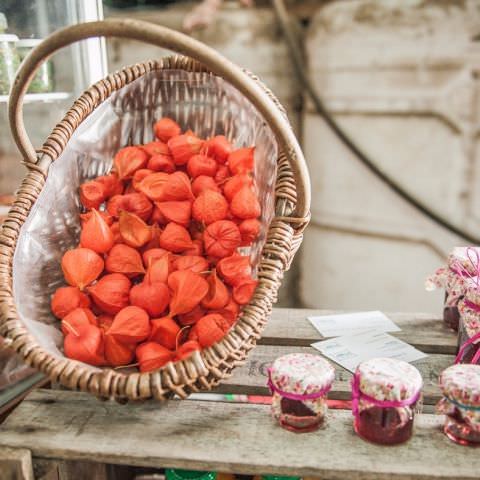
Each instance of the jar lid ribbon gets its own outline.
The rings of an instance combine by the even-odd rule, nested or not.
[[[298,394],[284,391],[277,387],[273,382],[271,376],[271,367],[268,370],[268,380],[267,384],[271,392],[273,393],[275,392],[288,399],[293,400],[301,401],[318,399],[328,393],[331,388],[331,384],[327,385],[317,392],[306,394]]]
[[[459,351],[455,359],[455,365],[461,362],[464,356],[465,352],[469,345],[475,344],[480,341],[480,331],[478,333],[469,338],[466,342],[464,342]],[[473,357],[471,363],[476,365],[480,359],[480,347]],[[465,301],[465,305],[469,306],[468,301]]]
[[[421,388],[415,394],[408,398],[403,400],[379,400],[362,392],[360,388],[360,375],[358,371],[356,371],[352,379],[352,412],[355,417],[358,417],[359,413],[359,404],[360,400],[364,400],[376,406],[383,408],[391,408],[411,406],[413,404],[417,402],[421,394]]]
[[[444,398],[455,406],[464,410],[476,411],[480,411],[480,406],[476,406],[466,405],[459,402],[445,395],[444,394]]]

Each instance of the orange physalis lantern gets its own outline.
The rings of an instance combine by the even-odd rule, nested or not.
[[[126,344],[121,342],[107,332],[104,336],[104,348],[105,358],[108,364],[115,367],[117,366],[121,366],[130,364],[134,360],[136,346],[131,344]]]
[[[172,292],[172,296],[170,304],[170,317],[189,312],[199,304],[208,292],[209,288],[208,282],[200,275],[189,270],[182,270],[171,273],[168,279],[168,285]]]
[[[65,279],[70,285],[79,287],[82,290],[96,279],[104,269],[104,261],[97,253],[92,250],[85,248],[75,248],[77,249],[68,250],[63,256],[61,264]]]
[[[156,342],[147,342],[140,345],[136,349],[136,356],[139,363],[139,368],[141,372],[149,372],[160,368],[174,359],[174,353]]]
[[[131,304],[142,308],[152,317],[161,315],[168,306],[170,298],[169,290],[166,283],[160,282],[151,283],[150,281],[145,281],[133,286],[130,292],[130,302]]]
[[[210,314],[201,318],[192,328],[189,334],[189,340],[197,341],[203,348],[209,347],[223,338],[228,328],[228,324],[222,316],[218,314]]]
[[[261,212],[261,207],[257,197],[253,190],[250,187],[244,186],[234,195],[230,205],[230,207],[232,214],[239,218],[244,219],[256,218],[260,216]]]
[[[253,219],[248,219],[244,220],[238,225],[241,236],[241,246],[247,246],[253,243],[257,238],[259,234],[261,228],[261,224],[259,220],[251,218]]]
[[[85,325],[92,325],[97,326],[96,318],[93,312],[88,308],[76,308],[67,315],[62,319],[61,328],[64,335],[66,335],[71,332],[75,330],[78,326]]]
[[[217,258],[222,258],[232,254],[240,244],[241,238],[240,232],[236,224],[227,220],[222,220],[213,223],[207,227],[204,233],[204,242],[205,250],[207,254]]]
[[[183,255],[185,256],[177,257],[174,261],[174,265],[177,270],[190,270],[196,273],[200,273],[208,271],[209,265],[208,261],[204,257],[200,256],[192,255]]]
[[[126,275],[119,273],[112,273],[104,276],[95,284],[88,289],[89,292],[95,304],[104,312],[110,314],[115,314],[125,307],[129,305],[129,294],[131,287],[131,283]]]
[[[98,327],[88,324],[83,325],[78,325],[74,332],[72,331],[67,334],[64,340],[64,353],[69,358],[96,366],[104,365],[105,361],[103,355],[103,345],[102,332]]]
[[[160,247],[170,251],[174,253],[180,253],[185,250],[192,247],[192,241],[188,232],[185,227],[172,222],[169,222],[166,226],[164,230],[161,234],[159,239]]]
[[[228,285],[235,286],[240,281],[251,276],[252,272],[252,268],[250,262],[250,258],[247,256],[242,256],[238,254],[233,255],[222,259],[217,263],[217,271],[223,279]]]
[[[239,282],[235,285],[233,289],[233,298],[235,302],[241,305],[247,304],[251,299],[258,283],[258,281],[250,278],[246,278]]]
[[[150,170],[158,172],[164,172],[169,174],[175,172],[176,167],[171,156],[167,155],[154,155],[148,160],[147,166]]]
[[[255,147],[247,147],[235,150],[229,155],[228,160],[228,165],[230,170],[233,175],[252,172],[254,168],[254,155]]]
[[[231,202],[236,193],[244,186],[251,187],[253,186],[253,180],[251,176],[247,174],[239,174],[233,176],[226,180],[223,187],[223,192],[227,200]]]
[[[113,336],[118,340],[124,343],[138,343],[148,338],[150,331],[150,326],[149,317],[146,311],[136,306],[127,306],[117,313],[111,326],[108,331],[108,334]]]
[[[232,147],[230,143],[226,137],[222,135],[218,135],[208,140],[205,145],[203,149],[206,155],[213,157],[218,163],[223,164],[227,161],[229,155],[232,151]]]
[[[160,212],[167,222],[174,222],[187,227],[191,219],[191,203],[190,199],[185,201],[177,201],[155,202],[156,207],[158,208]]]
[[[180,332],[180,328],[174,320],[170,317],[166,316],[161,318],[151,319],[151,333],[149,339],[150,341],[154,341],[158,343],[171,350],[176,350],[176,345],[177,337]]]
[[[214,310],[223,308],[228,302],[230,298],[229,292],[227,288],[224,284],[218,277],[215,270],[207,277],[207,279],[209,286],[209,290],[207,294],[202,301],[202,306],[207,309]]]
[[[131,178],[136,171],[145,167],[148,159],[148,154],[140,148],[133,146],[129,146],[119,150],[113,160],[118,178],[122,180]]]
[[[175,136],[170,139],[167,144],[174,161],[176,165],[185,165],[193,155],[200,153],[204,141],[192,134],[186,132],[186,134]]]
[[[200,351],[201,347],[199,343],[193,340],[189,340],[181,345],[176,351],[175,356],[175,360],[179,361],[185,359],[189,357],[193,354],[194,351]]]
[[[80,238],[80,245],[85,248],[88,248],[98,253],[106,253],[114,246],[114,236],[109,226],[100,213],[96,209],[92,209],[90,217],[83,223]]]
[[[109,198],[115,195],[123,193],[124,188],[123,184],[116,175],[112,173],[112,174],[100,176],[95,179],[95,180],[103,185],[104,189],[105,198]]]
[[[167,142],[173,137],[180,135],[181,129],[177,122],[167,117],[164,117],[156,122],[153,127],[155,135],[158,138],[163,142]]]
[[[206,225],[208,225],[214,222],[225,219],[228,212],[228,204],[225,198],[221,193],[211,190],[205,190],[197,197],[193,203],[192,210],[192,215],[194,219]]]
[[[195,197],[199,196],[203,191],[208,190],[212,190],[217,192],[221,192],[217,184],[214,179],[210,176],[200,175],[193,180],[192,185],[192,191]]]
[[[80,200],[83,206],[88,209],[94,208],[98,209],[103,202],[104,202],[106,198],[104,185],[102,183],[95,181],[90,181],[80,185]]]
[[[127,245],[117,244],[111,249],[105,261],[105,265],[107,272],[114,273],[122,273],[130,277],[145,273],[145,271],[140,253],[135,249]]]
[[[90,301],[88,296],[76,287],[68,286],[58,288],[53,295],[51,301],[51,308],[54,315],[61,319],[77,308],[88,308],[90,305]]]
[[[126,211],[121,211],[119,219],[119,228],[120,234],[127,245],[138,248],[149,242],[152,237],[152,228],[144,222],[141,218],[134,214]]]
[[[194,178],[203,175],[207,176],[214,177],[217,171],[218,166],[216,161],[212,158],[205,155],[198,154],[193,156],[188,160],[187,167],[187,171],[190,177]]]

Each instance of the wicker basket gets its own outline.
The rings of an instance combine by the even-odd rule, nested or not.
[[[176,394],[183,398],[192,392],[211,389],[229,376],[234,368],[242,363],[259,338],[268,318],[283,276],[300,244],[309,218],[310,188],[308,173],[302,153],[280,104],[260,82],[206,46],[184,35],[157,25],[131,20],[113,20],[75,25],[54,33],[33,50],[20,69],[11,93],[9,112],[13,135],[28,170],[0,234],[0,332],[27,363],[48,375],[50,379],[72,389],[87,391],[101,398],[114,398],[119,401],[154,398],[162,400]],[[78,201],[76,193],[78,182],[104,172],[107,164],[86,153],[73,164],[80,165],[76,177],[69,171],[67,158],[81,139],[87,126],[108,107],[122,116],[126,108],[137,108],[149,118],[140,125],[130,121],[130,134],[118,144],[118,135],[111,133],[94,142],[109,152],[130,142],[137,143],[150,140],[144,128],[158,112],[171,114],[185,127],[207,125],[211,133],[225,133],[238,144],[238,118],[247,113],[247,128],[251,117],[249,143],[261,133],[275,153],[272,164],[261,169],[264,185],[262,194],[264,232],[254,249],[259,284],[251,301],[244,309],[236,324],[220,342],[182,361],[168,364],[160,370],[148,373],[126,373],[111,369],[101,369],[70,360],[50,346],[49,334],[53,320],[48,308],[50,293],[58,286],[60,273],[59,260],[62,252],[78,239]],[[53,131],[39,150],[34,149],[25,131],[22,108],[23,98],[38,66],[55,51],[74,42],[94,36],[113,36],[138,40],[173,50],[183,55],[135,65],[107,77],[84,92]],[[48,235],[44,248],[51,261],[42,263],[46,258],[24,256],[33,225],[40,225]],[[73,185],[70,195],[49,210],[45,210],[45,195],[58,188],[59,180],[62,185]],[[159,98],[160,104],[147,109],[141,98]],[[166,110],[161,99],[175,99]],[[228,107],[235,98],[236,112],[228,112]],[[208,92],[194,87],[209,82]],[[118,130],[125,131],[125,122]]]

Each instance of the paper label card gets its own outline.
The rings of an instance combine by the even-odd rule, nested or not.
[[[356,334],[343,336],[314,343],[311,346],[318,350],[325,356],[353,373],[358,365],[363,361],[378,357],[394,358],[408,362],[415,361],[426,357],[427,355],[407,343],[400,340],[387,333],[374,330],[369,330]]]
[[[371,311],[367,312],[363,312],[318,316],[311,316],[307,318],[317,330],[325,337],[335,337],[345,335],[352,335],[367,330],[373,330],[377,332],[391,332],[400,331],[399,327],[383,313],[379,311]]]

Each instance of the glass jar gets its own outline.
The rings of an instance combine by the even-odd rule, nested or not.
[[[20,63],[19,57],[16,48],[16,44],[19,38],[15,35],[7,34],[0,34],[0,94],[5,95],[9,94],[10,88],[13,83],[17,69]]]
[[[421,396],[422,377],[415,367],[406,362],[389,358],[376,358],[361,363],[357,368],[352,380],[352,412],[354,416],[354,428],[357,434],[364,439],[378,444],[389,445],[403,443],[411,438],[413,431],[413,427],[415,408]]]
[[[297,433],[314,431],[320,427],[324,420],[328,408],[326,400],[335,376],[334,369],[329,362],[317,355],[296,353],[283,356],[275,360],[268,372],[269,376],[269,386],[272,392],[272,414],[282,427]]]
[[[51,61],[47,59],[39,68],[28,89],[28,93],[47,93],[53,91],[54,87],[53,76],[53,65]],[[22,39],[18,41],[16,46],[20,61],[23,61],[33,48],[37,46],[42,40],[40,39]]]
[[[444,303],[443,316],[443,320],[447,327],[451,328],[455,331],[459,331],[459,321],[460,317],[459,310],[457,305],[451,306],[448,305],[448,300],[449,296],[447,292],[445,292]],[[459,297],[458,301],[459,300],[464,297]]]
[[[177,469],[165,469],[165,476],[166,480],[216,480],[217,476],[217,472],[210,472],[196,471]]]
[[[470,365],[458,364],[450,367],[443,371],[440,377],[440,387],[444,396],[437,404],[437,412],[445,415],[444,432],[448,438],[458,444],[476,446],[480,445],[480,365]]]
[[[480,293],[475,289],[471,289],[466,292],[464,299],[459,302],[460,322],[460,326],[458,336],[458,353],[454,363],[477,363],[480,359]]]

